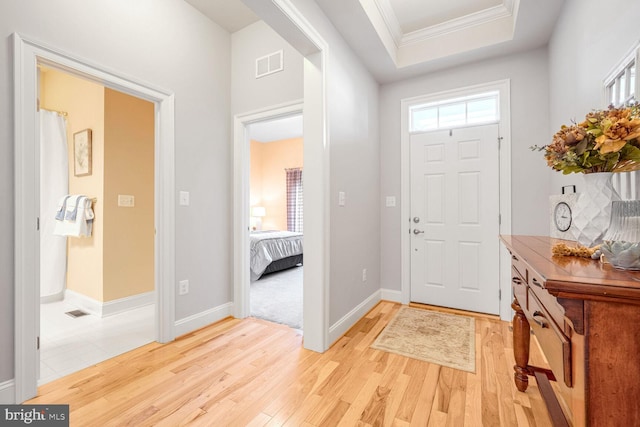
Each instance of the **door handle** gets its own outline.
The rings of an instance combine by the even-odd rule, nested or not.
[[[414,235],[418,235],[419,234],[424,233],[424,231],[419,231],[421,230],[414,229],[413,232]]]
[[[543,320],[537,318],[540,317],[543,319],[547,319],[546,318],[545,314],[539,311],[535,311],[533,314],[532,318],[536,324],[537,323],[541,328],[548,328],[548,324]]]

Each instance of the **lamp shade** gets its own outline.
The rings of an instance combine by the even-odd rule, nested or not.
[[[264,217],[266,214],[266,210],[264,207],[258,206],[256,206],[252,208],[252,216],[255,217]]]

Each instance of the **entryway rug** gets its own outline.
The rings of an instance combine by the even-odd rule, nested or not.
[[[475,321],[473,317],[443,313],[434,311],[403,306],[396,315],[383,330],[371,346],[372,348],[390,352],[436,364],[474,373],[475,369]]]

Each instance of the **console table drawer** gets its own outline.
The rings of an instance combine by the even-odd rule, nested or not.
[[[560,329],[545,307],[539,300],[531,289],[529,289],[527,308],[522,307],[533,331],[541,347],[554,374],[558,380],[563,379],[568,388],[572,386],[571,363],[571,344],[569,340]]]
[[[516,254],[511,253],[511,258],[512,268],[516,270],[524,281],[526,283],[528,283],[528,271],[526,263],[521,260]]]
[[[545,280],[532,269],[528,267],[529,282],[529,286],[548,313],[559,327],[563,327],[564,323],[565,311],[559,304],[556,298],[547,291],[545,287]]]
[[[521,308],[526,308],[527,304],[527,284],[521,276],[519,271],[512,267],[512,282],[513,296],[517,299],[518,303],[523,307]]]

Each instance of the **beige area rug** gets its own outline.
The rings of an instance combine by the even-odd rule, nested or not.
[[[471,317],[442,313],[428,310],[402,307],[396,315],[383,330],[371,346],[372,348],[386,351],[440,365],[475,373],[475,319]]]

